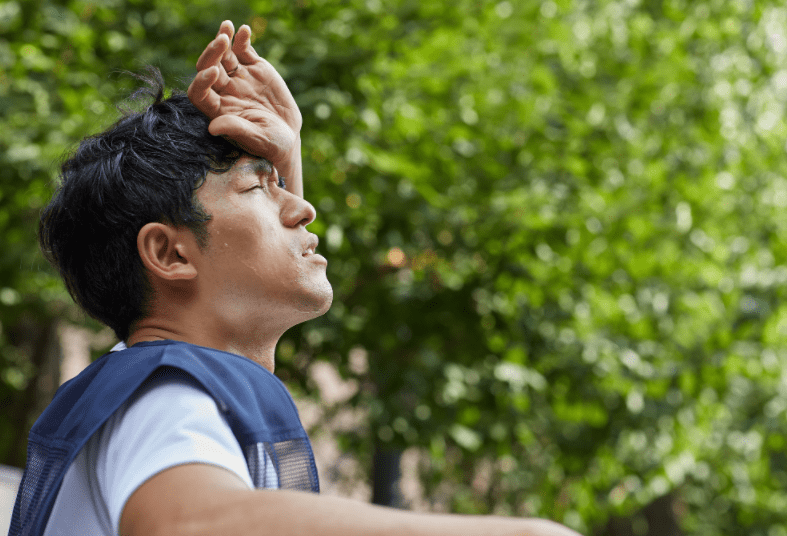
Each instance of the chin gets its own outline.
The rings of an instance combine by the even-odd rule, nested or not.
[[[322,299],[315,304],[316,306],[314,313],[315,313],[314,317],[322,316],[329,310],[333,300],[333,291],[332,287],[328,284],[328,291],[323,294]]]
[[[324,284],[319,285],[306,295],[303,298],[298,309],[304,316],[304,320],[315,318],[323,315],[329,310],[333,300],[333,290],[329,282],[325,280]]]
[[[332,289],[331,291],[321,308],[319,310],[318,316],[321,316],[327,312],[332,304],[333,298],[333,294]]]

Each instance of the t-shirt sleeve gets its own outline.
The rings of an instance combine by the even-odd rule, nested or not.
[[[253,486],[242,450],[215,402],[193,379],[181,377],[147,384],[105,424],[100,433],[96,470],[96,477],[114,529],[118,529],[122,511],[131,494],[148,479],[163,470],[178,465],[190,463],[205,463],[225,468],[240,477],[249,487]]]

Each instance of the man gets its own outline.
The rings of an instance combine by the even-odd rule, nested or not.
[[[312,493],[319,490],[311,448],[286,389],[273,375],[275,345],[286,329],[324,313],[333,299],[324,257],[316,253],[318,238],[305,229],[315,218],[314,208],[302,198],[300,147],[301,115],[283,79],[250,47],[250,28],[242,25],[237,34],[228,20],[197,61],[198,73],[185,95],[163,99],[162,83],[153,81],[156,102],[139,114],[129,114],[107,131],[84,141],[63,167],[62,185],[42,215],[40,234],[43,250],[60,271],[72,296],[88,313],[109,325],[125,343],[120,351],[105,355],[62,389],[31,431],[28,464],[16,503],[10,534],[176,535],[181,534],[500,534],[569,536],[577,533],[549,521],[488,517],[415,514]]]

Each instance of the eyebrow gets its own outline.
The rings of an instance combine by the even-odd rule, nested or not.
[[[241,169],[250,169],[254,173],[258,175],[263,174],[268,175],[273,172],[273,166],[267,159],[260,157],[251,160],[247,163],[243,165]]]

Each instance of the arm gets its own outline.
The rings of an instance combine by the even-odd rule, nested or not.
[[[576,532],[546,520],[496,517],[422,514],[381,507],[341,498],[286,490],[249,490],[237,476],[227,470],[209,465],[194,464],[173,467],[154,476],[137,489],[130,497],[121,516],[120,534],[124,536],[163,536],[231,534],[241,536],[275,534],[285,536],[302,534],[332,536],[376,535],[453,536],[457,534],[487,536],[579,536]]]
[[[223,21],[217,36],[204,50],[197,63],[198,73],[188,89],[189,98],[196,107],[211,119],[209,130],[212,135],[228,137],[248,153],[268,159],[282,176],[286,177],[287,189],[299,196],[303,196],[300,134],[302,119],[299,109],[286,84],[277,71],[265,60],[258,55],[250,43],[251,31],[245,24],[234,35],[234,27],[230,21]]]

